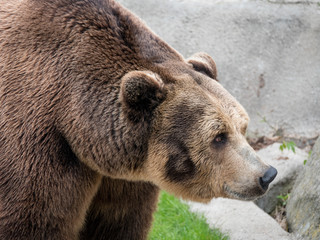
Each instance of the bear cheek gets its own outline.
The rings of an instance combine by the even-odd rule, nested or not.
[[[196,167],[192,160],[188,155],[184,154],[170,154],[168,160],[165,165],[165,170],[166,178],[175,183],[182,182],[192,179],[195,176],[196,172]]]
[[[168,156],[168,159],[165,165],[166,178],[170,185],[175,185],[174,189],[179,189],[183,198],[195,201],[204,202],[204,203],[209,202],[212,198],[216,197],[223,196],[222,189],[222,184],[220,184],[221,176],[223,165],[220,159],[218,161],[219,163],[213,161],[212,156],[206,158],[204,157],[197,160],[196,165],[193,159],[202,154],[191,154],[192,158],[188,155],[179,153],[181,154],[172,154]]]

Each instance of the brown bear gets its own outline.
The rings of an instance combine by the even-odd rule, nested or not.
[[[186,60],[151,31],[134,15],[112,0],[0,0],[0,239],[12,240],[49,239],[59,240],[82,239],[146,239],[156,205],[159,189],[164,189],[182,198],[205,202],[215,197],[225,197],[249,200],[264,194],[276,174],[275,169],[261,162],[244,137],[248,122],[248,116],[244,109],[216,80],[217,76],[215,62],[206,54],[200,53]]]

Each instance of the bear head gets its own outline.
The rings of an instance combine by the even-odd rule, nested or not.
[[[141,173],[144,178],[166,190],[184,198],[199,201],[206,202],[215,197],[226,197],[247,200],[251,200],[265,193],[269,184],[275,177],[277,173],[275,169],[262,162],[250,145],[246,141],[245,135],[249,120],[248,115],[242,106],[217,81],[217,72],[215,63],[211,57],[204,53],[198,53],[185,61],[185,65],[172,63],[165,67],[166,83],[170,77],[171,82],[165,84],[160,74],[149,71],[131,71],[122,78],[121,93],[121,98],[129,118],[135,120],[146,116],[146,112],[152,112],[151,134],[148,143],[148,154]]]

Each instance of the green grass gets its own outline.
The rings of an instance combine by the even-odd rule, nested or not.
[[[149,240],[227,240],[228,238],[221,233],[216,229],[210,229],[203,216],[201,218],[195,214],[190,212],[189,208],[186,204],[182,203],[175,197],[165,192],[161,192],[160,198],[157,211],[154,216],[154,220],[153,224],[152,229],[149,235]]]

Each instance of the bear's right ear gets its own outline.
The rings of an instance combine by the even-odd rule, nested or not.
[[[132,71],[123,76],[122,79],[120,94],[122,103],[124,104],[124,110],[128,115],[129,119],[136,122],[143,118],[150,116],[152,112],[160,103],[164,101],[166,95],[166,91],[163,82],[158,75],[152,72],[146,71]]]
[[[208,54],[201,52],[202,53],[197,53],[187,59],[187,62],[193,66],[194,70],[201,72],[211,78],[218,81],[217,78],[217,72],[216,65],[214,61]]]

